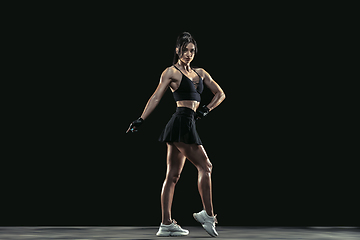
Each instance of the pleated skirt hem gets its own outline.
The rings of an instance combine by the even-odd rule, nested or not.
[[[202,145],[202,142],[196,130],[195,119],[195,112],[191,109],[184,107],[178,107],[176,111],[171,118],[165,127],[158,140],[161,142],[182,142],[188,144],[193,144]]]

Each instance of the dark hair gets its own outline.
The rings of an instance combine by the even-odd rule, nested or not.
[[[190,43],[193,43],[195,46],[195,53],[199,52],[198,51],[197,44],[195,40],[189,32],[183,32],[183,33],[179,35],[177,39],[176,44],[174,55],[173,64],[176,64],[179,58],[180,57],[181,57],[183,53],[183,49]],[[176,48],[180,49],[179,50],[179,54],[176,53]]]

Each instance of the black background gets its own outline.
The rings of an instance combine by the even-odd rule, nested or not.
[[[38,24],[31,33],[37,45],[43,45],[38,56],[43,66],[34,68],[40,78],[31,81],[31,98],[23,102],[24,114],[31,117],[21,125],[18,140],[22,150],[15,153],[15,170],[11,178],[15,184],[7,198],[14,212],[3,224],[8,225],[157,225],[161,222],[160,193],[166,170],[166,146],[156,140],[176,108],[171,92],[167,91],[159,105],[136,134],[124,134],[130,122],[140,116],[147,101],[157,86],[161,73],[166,67],[171,66],[176,38],[182,31],[189,31],[197,40],[199,51],[192,64],[208,71],[226,93],[226,100],[206,118],[197,123],[197,128],[213,166],[213,199],[215,212],[221,225],[355,225],[354,182],[351,170],[354,166],[349,163],[339,137],[339,130],[333,127],[340,117],[334,111],[337,107],[339,95],[326,61],[332,34],[330,30],[336,21],[318,8],[294,6],[282,6],[281,10],[267,6],[246,6],[235,8],[228,6],[214,10],[192,7],[166,7],[163,13],[153,13],[144,6],[140,7],[126,5],[121,7],[109,6],[66,7],[63,11],[52,10],[41,17],[32,16]],[[176,187],[172,215],[182,226],[195,224],[191,213],[203,210],[197,188],[197,172],[190,162],[186,162],[181,178]],[[202,104],[208,103],[213,96],[207,88],[202,95]]]

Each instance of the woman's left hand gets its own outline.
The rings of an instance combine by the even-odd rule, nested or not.
[[[209,107],[208,109],[206,105],[202,105],[204,106],[198,108],[196,112],[196,120],[198,120],[203,118],[210,112]]]

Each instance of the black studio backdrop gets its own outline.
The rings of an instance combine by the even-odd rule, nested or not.
[[[136,21],[136,16],[130,20],[115,14],[101,14],[95,18],[81,18],[67,23],[63,36],[67,41],[57,53],[57,70],[47,69],[53,80],[43,92],[47,101],[40,100],[39,114],[46,117],[35,123],[41,127],[29,145],[27,154],[38,159],[27,163],[22,176],[28,180],[20,183],[21,197],[13,201],[22,217],[3,223],[17,225],[157,225],[161,222],[160,193],[166,170],[166,146],[156,140],[176,108],[171,92],[167,91],[160,103],[136,134],[124,134],[130,123],[141,115],[147,101],[157,86],[161,73],[166,67],[171,66],[176,38],[183,31],[189,31],[197,40],[199,51],[192,64],[208,71],[226,93],[226,100],[204,119],[197,122],[197,129],[214,167],[212,176],[214,209],[221,225],[354,225],[352,213],[352,191],[344,187],[343,165],[334,162],[339,154],[325,120],[333,100],[328,96],[327,87],[314,68],[322,68],[318,61],[320,40],[317,26],[301,18],[285,21],[273,15],[248,15],[229,18],[215,25],[211,23],[177,24],[170,26],[162,21]],[[197,170],[187,161],[176,189],[172,209],[173,217],[182,225],[193,225],[192,213],[203,209],[197,189]],[[205,88],[201,104],[207,104],[212,98],[211,92]],[[45,108],[51,114],[44,114]],[[126,20],[133,24],[125,24]]]

